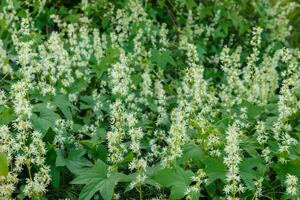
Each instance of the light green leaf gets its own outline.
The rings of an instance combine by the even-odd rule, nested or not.
[[[7,159],[4,153],[0,153],[0,176],[2,176],[7,177],[8,173],[8,164]]]
[[[190,143],[191,144],[188,144],[184,145],[183,150],[183,154],[182,158],[179,159],[179,162],[185,163],[183,162],[191,161],[191,162],[199,167],[202,165],[203,165],[201,160],[200,158],[204,155],[201,149],[198,145]]]
[[[183,198],[188,187],[192,181],[191,177],[193,176],[193,172],[189,170],[186,171],[179,167],[177,167],[173,169],[162,169],[157,172],[153,175],[152,179],[162,185],[171,189],[170,199],[179,199]]]
[[[218,179],[224,180],[226,176],[226,167],[223,162],[223,160],[218,158],[219,159],[209,158],[205,158],[204,160],[205,166],[206,164],[205,171],[207,173],[208,179],[208,184],[209,184],[213,182]]]
[[[11,122],[16,119],[16,117],[13,111],[13,109],[5,107],[1,107],[3,108],[0,111],[0,125],[3,124],[7,124]]]

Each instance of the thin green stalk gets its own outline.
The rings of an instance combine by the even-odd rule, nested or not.
[[[26,162],[26,166],[28,171],[29,177],[31,181],[33,180],[32,177],[31,172],[31,168],[30,163]]]

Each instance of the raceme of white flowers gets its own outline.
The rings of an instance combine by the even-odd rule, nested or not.
[[[227,170],[226,183],[223,189],[225,198],[235,200],[247,190],[240,176],[239,166],[243,159],[244,151],[241,145],[244,135],[255,134],[258,145],[262,148],[261,157],[267,165],[271,165],[273,156],[278,154],[279,163],[285,164],[289,159],[288,155],[291,148],[299,143],[299,139],[293,137],[291,124],[288,119],[300,111],[300,99],[297,93],[300,84],[299,51],[286,48],[274,51],[265,47],[261,48],[263,29],[257,26],[252,29],[247,46],[230,47],[224,44],[221,52],[214,56],[215,64],[224,76],[222,82],[216,84],[205,78],[205,65],[198,55],[197,46],[192,39],[202,37],[207,41],[216,25],[206,26],[197,22],[197,14],[189,12],[187,26],[180,30],[179,45],[168,37],[169,31],[166,24],[157,24],[150,19],[139,1],[131,0],[127,9],[111,9],[111,33],[107,34],[89,27],[89,18],[82,16],[79,23],[65,23],[57,16],[51,16],[59,29],[40,41],[28,39],[34,35],[36,31],[34,22],[28,12],[23,18],[14,15],[14,7],[12,1],[5,9],[6,14],[0,15],[10,26],[9,30],[15,50],[15,55],[7,51],[4,43],[0,39],[0,72],[14,81],[9,90],[0,89],[0,106],[13,112],[16,117],[11,125],[0,125],[0,152],[6,155],[9,165],[9,175],[5,178],[0,177],[0,199],[10,199],[20,181],[18,175],[25,172],[29,175],[25,182],[24,194],[29,197],[45,194],[51,180],[50,169],[45,160],[47,149],[43,139],[43,135],[32,123],[36,107],[33,96],[36,92],[46,97],[68,96],[68,101],[73,107],[77,106],[82,91],[91,95],[95,106],[91,109],[96,118],[80,129],[75,129],[76,122],[72,119],[57,119],[53,127],[55,134],[53,145],[58,149],[63,150],[70,145],[77,147],[83,145],[78,141],[87,136],[97,136],[97,130],[105,121],[109,121],[105,138],[108,151],[107,160],[110,166],[110,172],[117,171],[120,163],[124,163],[127,154],[131,151],[133,159],[126,166],[131,172],[135,172],[136,176],[130,184],[130,188],[138,188],[148,180],[147,168],[158,164],[165,168],[176,167],[176,160],[182,157],[185,143],[195,143],[201,145],[208,156],[222,158]],[[170,88],[165,87],[164,70],[155,70],[150,60],[154,48],[161,54],[175,44],[185,60],[186,71],[178,73],[177,90],[170,92]],[[274,100],[274,96],[278,90],[278,117],[272,126],[266,121],[256,121],[253,127],[254,133],[247,132],[250,126],[247,120],[248,110],[243,108],[237,113],[232,112],[232,108],[246,101],[263,107]],[[269,28],[274,39],[284,40],[288,35],[289,29],[277,28],[286,23],[286,14],[297,5],[292,4],[285,9],[276,3],[276,10],[269,11],[271,16],[281,13],[279,17],[275,17]],[[194,183],[186,191],[187,199],[192,199],[193,192],[200,192],[207,183],[207,174],[200,168],[192,178]],[[109,63],[107,69],[108,79],[93,80],[92,60],[97,60],[95,65]],[[294,197],[298,195],[298,177],[288,174],[285,183],[287,194]],[[223,135],[215,126],[220,122],[214,119],[224,113],[228,115],[229,125]],[[255,182],[254,199],[259,199],[263,194],[262,182],[267,180],[263,177]],[[93,91],[83,88],[81,92],[73,89],[80,80],[95,88]],[[145,27],[139,28],[134,38],[130,33],[131,23],[144,23]],[[280,148],[274,153],[268,142],[273,137]],[[132,53],[126,50],[125,45],[129,40],[133,41]],[[241,59],[245,49],[250,47],[251,51],[245,59]],[[190,130],[197,130],[197,138],[191,138],[189,134]],[[49,102],[46,109],[55,111],[56,107]],[[145,128],[149,120],[155,121],[151,128]],[[13,61],[18,64],[18,68],[10,65]],[[150,147],[145,147],[145,140],[149,141]],[[113,58],[105,60],[105,55]],[[21,20],[21,27],[16,25]],[[214,20],[218,23],[218,15]],[[154,29],[154,25],[160,29]]]
[[[298,196],[298,191],[297,187],[298,183],[298,177],[297,177],[293,175],[288,174],[286,178],[286,182],[285,180],[286,186],[286,190],[287,194],[288,194],[295,197],[296,196]]]

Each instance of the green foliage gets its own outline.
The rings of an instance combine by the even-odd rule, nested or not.
[[[158,50],[154,49],[152,50],[151,51],[151,61],[159,66],[159,68],[164,69],[165,69],[168,63],[172,65],[175,65],[175,61],[173,59],[170,55],[170,52],[168,51],[159,52]]]
[[[0,124],[6,124],[14,120],[15,118],[15,114],[14,114],[12,109],[3,107],[1,107],[0,110],[1,110],[0,113]]]
[[[71,172],[75,174],[79,174],[82,172],[82,168],[84,167],[91,166],[91,164],[87,159],[83,157],[85,153],[85,150],[83,149],[71,149],[67,157],[64,156],[63,152],[62,152],[59,150],[56,151],[57,155],[56,160],[56,166],[59,167],[66,166]]]
[[[205,167],[208,178],[208,183],[211,183],[218,179],[224,180],[226,175],[226,168],[221,159],[218,159],[208,158],[204,160],[205,162]]]
[[[31,199],[36,200],[69,199],[75,200],[148,199],[192,200],[205,199],[296,199],[300,197],[300,79],[299,56],[300,12],[299,1],[289,0],[278,1],[268,0],[239,1],[231,0],[218,1],[176,0],[143,1],[135,0],[84,0],[80,1],[64,0],[2,0],[0,4],[0,199]]]
[[[95,64],[94,70],[97,76],[98,77],[100,78],[105,71],[107,71],[108,68],[110,68],[110,66],[116,63],[119,57],[119,53],[120,53],[118,49],[114,48],[109,48],[111,49],[108,49],[105,56],[100,59],[100,62],[99,60],[96,66]]]
[[[41,104],[36,104],[33,110],[35,112],[32,117],[31,119],[34,127],[38,130],[44,135],[46,134],[50,127],[54,128],[55,122],[56,120],[60,118],[60,116],[56,113],[53,111],[46,108],[46,104],[44,103],[39,103]]]
[[[8,168],[8,164],[6,156],[2,153],[0,153],[0,176],[5,177],[7,177],[9,169]]]
[[[128,178],[124,174],[116,172],[112,172],[108,173],[108,167],[103,161],[99,160],[98,160],[92,168],[85,169],[85,171],[83,172],[70,183],[75,184],[83,184],[85,185],[81,191],[80,194],[79,199],[82,200],[87,200],[91,199],[96,192],[100,192],[101,195],[104,200],[111,200],[114,193],[115,186],[116,186],[118,182],[127,182]]]
[[[179,199],[183,198],[188,187],[192,181],[191,177],[193,176],[193,172],[189,170],[186,171],[179,167],[177,167],[173,169],[163,169],[158,171],[153,175],[152,179],[154,180],[163,186],[171,189],[170,199]]]

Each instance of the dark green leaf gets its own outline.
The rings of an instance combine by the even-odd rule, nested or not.
[[[128,181],[127,176],[123,174],[115,172],[112,172],[112,173],[108,175],[108,167],[103,161],[99,160],[98,160],[94,166],[85,170],[76,178],[70,183],[75,184],[83,184],[85,185],[81,192],[80,193],[79,200],[89,200],[93,197],[95,193],[99,191],[101,195],[104,200],[111,200],[113,195],[115,186],[119,182],[124,182]]]
[[[163,69],[165,69],[165,68],[168,63],[174,65],[176,64],[174,60],[173,59],[170,54],[171,54],[170,51],[165,50],[165,51],[160,52],[160,51],[156,49],[152,49],[151,52],[151,61],[156,64]]]
[[[70,107],[74,107],[73,106],[68,99],[68,97],[64,95],[58,95],[56,96],[55,96],[53,104],[57,106],[62,112],[67,119],[72,120],[72,114],[70,108]]]
[[[56,162],[56,166],[66,166],[71,172],[75,174],[79,174],[82,170],[83,167],[92,166],[91,162],[89,161],[84,157],[85,151],[84,149],[71,149],[66,159],[62,151],[58,150],[56,150],[57,155]]]

